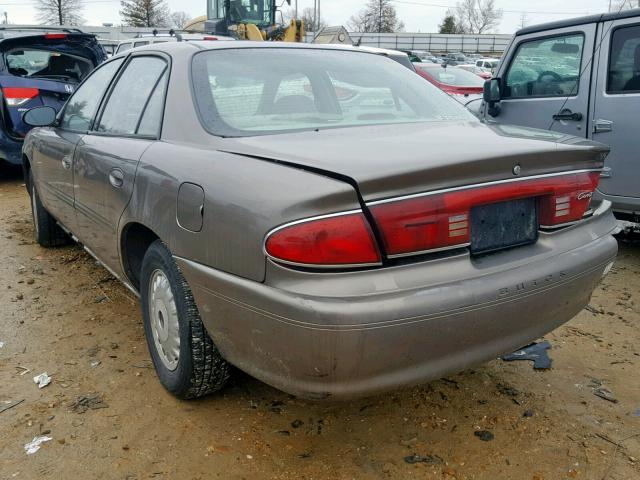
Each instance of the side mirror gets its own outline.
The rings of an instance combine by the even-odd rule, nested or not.
[[[24,123],[33,127],[39,127],[50,126],[55,122],[57,114],[56,110],[50,106],[39,106],[41,107],[36,107],[29,110],[24,113],[22,118]]]
[[[487,113],[493,117],[495,117],[499,114],[500,110],[498,104],[501,98],[500,85],[500,78],[495,78],[488,80],[484,83],[483,100],[487,104],[488,108]]]

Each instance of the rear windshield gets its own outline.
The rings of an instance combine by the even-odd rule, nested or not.
[[[482,77],[461,68],[456,68],[450,67],[446,68],[436,67],[423,67],[417,66],[417,68],[426,73],[439,82],[446,85],[464,87],[482,87],[485,81]]]
[[[244,136],[326,128],[337,128],[366,125],[445,121],[476,121],[474,117],[463,107],[413,72],[384,56],[360,52],[281,48],[212,50],[195,54],[193,62],[194,97],[206,130],[221,136]]]
[[[93,65],[88,59],[63,53],[46,50],[21,48],[8,51],[5,55],[7,66],[9,73],[15,76],[30,78],[42,78],[56,80],[79,82],[92,71]]]

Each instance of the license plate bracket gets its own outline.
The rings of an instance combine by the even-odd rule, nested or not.
[[[481,254],[533,243],[538,239],[539,230],[537,210],[537,202],[535,198],[525,198],[475,207],[471,208],[471,242],[470,249],[473,254]]]

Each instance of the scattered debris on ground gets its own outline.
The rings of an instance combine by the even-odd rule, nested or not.
[[[33,377],[33,381],[37,384],[38,388],[41,389],[45,387],[51,383],[52,379],[48,376],[49,375],[45,372]]]
[[[69,405],[71,410],[77,413],[81,414],[85,412],[90,409],[92,410],[108,408],[108,405],[104,401],[101,394],[96,393],[94,394],[82,395],[78,397]]]
[[[52,438],[47,436],[38,436],[34,437],[32,441],[24,445],[24,448],[27,455],[30,455],[35,453],[40,449],[42,444],[52,440]]]
[[[510,354],[504,355],[500,358],[506,362],[524,360],[533,361],[533,368],[537,370],[543,370],[550,369],[552,365],[552,361],[549,357],[547,351],[552,347],[548,341],[544,341],[539,343],[533,343],[528,346]]]

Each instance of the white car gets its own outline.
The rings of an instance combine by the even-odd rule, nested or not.
[[[500,60],[495,58],[482,58],[476,60],[474,65],[474,73],[478,74],[483,73],[487,73],[492,74],[496,71],[499,64]]]

